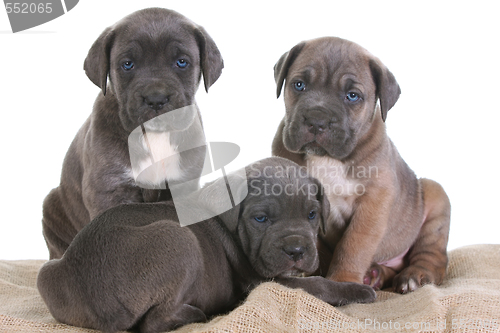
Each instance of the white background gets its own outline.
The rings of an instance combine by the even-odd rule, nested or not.
[[[241,146],[241,153],[231,167],[235,168],[270,155],[271,142],[284,110],[282,98],[276,100],[273,67],[281,55],[302,40],[331,35],[348,39],[360,44],[382,60],[395,76],[402,89],[401,98],[387,116],[388,133],[407,162],[419,176],[438,180],[447,191],[452,203],[452,216],[449,249],[476,243],[499,243],[499,181],[498,158],[500,107],[500,22],[495,1],[262,1],[157,1],[80,0],[79,4],[64,16],[24,32],[12,34],[5,10],[0,10],[0,97],[1,122],[0,259],[43,259],[48,257],[41,230],[42,202],[49,190],[58,185],[62,162],[68,147],[78,129],[90,113],[99,89],[90,82],[83,71],[83,62],[89,48],[104,29],[135,10],[153,6],[161,6],[176,10],[204,27],[217,43],[226,63],[223,74],[207,94],[200,88],[197,97],[209,141],[231,141]]]

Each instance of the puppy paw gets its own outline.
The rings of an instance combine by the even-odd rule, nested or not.
[[[341,283],[343,288],[342,297],[338,298],[336,304],[331,305],[339,306],[346,305],[352,303],[370,303],[376,301],[376,294],[373,288],[367,285],[361,285],[363,284],[344,282],[346,283]]]
[[[435,283],[431,273],[425,269],[420,267],[413,266],[409,266],[400,273],[396,275],[393,281],[394,291],[398,293],[404,294],[412,292],[426,284]]]
[[[363,283],[371,287],[376,290],[380,290],[382,287],[384,283],[383,275],[383,271],[382,267],[378,264],[377,263],[373,263],[366,273],[363,279]]]
[[[369,286],[351,282],[338,282],[317,276],[309,276],[311,277],[299,278],[291,278],[281,277],[276,279],[277,282],[292,288],[299,288],[329,304],[335,306],[340,306],[352,303],[367,303],[375,301],[376,297],[375,291]]]

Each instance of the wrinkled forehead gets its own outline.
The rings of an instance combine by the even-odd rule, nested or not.
[[[249,196],[266,198],[263,200],[268,200],[274,197],[288,197],[288,202],[303,202],[309,200],[315,200],[321,189],[318,183],[314,181],[309,175],[306,168],[295,165],[261,165],[251,170],[248,175]]]
[[[316,78],[328,75],[338,78],[347,75],[359,77],[367,77],[370,75],[369,68],[369,60],[371,56],[368,51],[356,44],[346,40],[334,38],[327,38],[323,39],[319,38],[308,42],[301,51],[289,70],[289,76],[300,76]]]
[[[197,44],[194,33],[195,27],[194,23],[183,17],[173,14],[154,14],[144,15],[128,16],[114,26],[115,36],[115,42],[113,47],[124,49],[138,47],[149,49],[162,49],[168,45],[173,46],[177,45],[193,51],[197,50]]]
[[[249,192],[243,204],[244,214],[265,214],[272,218],[289,218],[306,217],[308,212],[312,210],[320,211],[321,203],[316,199],[317,185],[306,181],[302,181],[298,178],[294,180],[285,182],[281,182],[264,178],[249,180]]]

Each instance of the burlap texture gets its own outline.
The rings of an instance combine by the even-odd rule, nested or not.
[[[180,328],[176,333],[199,332],[280,332],[431,332],[500,332],[500,245],[475,245],[454,250],[449,253],[450,260],[447,277],[441,286],[426,286],[411,294],[403,295],[380,291],[376,302],[372,304],[356,304],[335,308],[300,290],[293,290],[271,282],[262,284],[253,291],[244,303],[228,314],[219,316],[207,323],[190,325]],[[96,331],[59,324],[51,316],[37,292],[35,285],[37,271],[44,261],[0,261],[0,332],[94,332]]]

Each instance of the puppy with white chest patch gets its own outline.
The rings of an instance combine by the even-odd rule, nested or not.
[[[397,292],[406,293],[428,283],[438,284],[444,279],[447,263],[447,247],[450,219],[450,202],[440,184],[428,179],[418,179],[402,158],[386,133],[385,121],[388,112],[399,99],[400,89],[393,75],[379,60],[357,44],[338,38],[326,37],[300,43],[284,54],[274,66],[278,97],[283,89],[286,113],[273,142],[273,155],[285,157],[307,167],[310,174],[322,182],[331,205],[330,217],[326,222],[324,233],[320,235],[321,274],[336,281],[348,281],[369,284],[377,288],[393,286]]]
[[[206,91],[219,77],[223,67],[223,61],[217,46],[204,29],[174,11],[158,8],[150,8],[133,13],[105,30],[93,44],[84,63],[85,72],[91,81],[103,90],[96,99],[92,113],[77,134],[68,151],[63,164],[60,185],[49,193],[43,204],[43,233],[52,259],[61,257],[77,233],[96,216],[109,208],[125,203],[162,201],[170,199],[170,191],[164,186],[199,178],[202,171],[205,155],[204,136],[199,113],[194,97],[203,76]],[[139,187],[135,181],[130,158],[131,151],[138,159],[138,165],[146,165],[152,161],[163,160],[147,170],[145,177],[149,185],[146,189]],[[173,116],[172,128],[165,128],[164,122],[154,120],[172,112],[180,112]],[[129,135],[138,128],[141,136],[129,146]],[[192,146],[183,147],[187,141]]]

